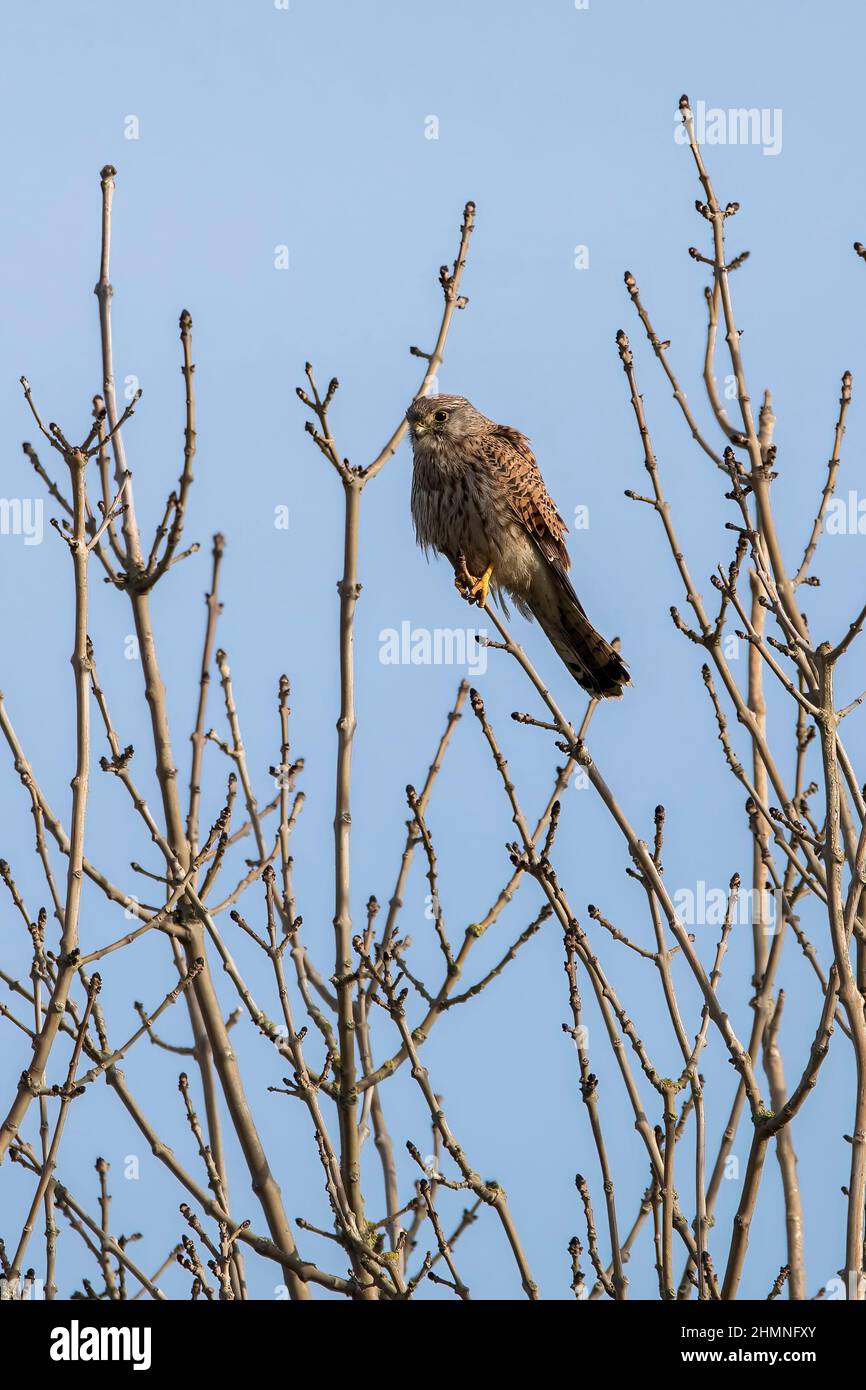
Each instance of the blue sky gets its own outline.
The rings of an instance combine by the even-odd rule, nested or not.
[[[453,256],[464,201],[477,202],[477,229],[440,384],[528,434],[562,513],[589,508],[589,527],[570,536],[576,587],[596,624],[621,636],[635,688],[594,722],[591,749],[632,819],[649,837],[655,803],[668,806],[668,886],[721,885],[751,866],[742,795],[722,762],[700,676],[700,654],[672,629],[667,608],[683,599],[655,517],[622,496],[646,480],[613,335],[626,327],[677,526],[700,586],[732,550],[718,476],[692,444],[626,298],[621,275],[630,268],[702,421],[703,268],[685,250],[707,241],[690,154],[674,140],[677,100],[781,111],[781,149],[729,144],[706,151],[720,198],[743,206],[729,230],[732,247],[753,252],[734,285],[752,394],[773,388],[780,472],[776,501],[786,557],[799,562],[824,475],[843,369],[856,375],[842,492],[858,488],[863,431],[857,398],[866,280],[850,244],[866,237],[866,195],[856,173],[864,19],[859,5],[732,1],[724,8],[595,0],[583,11],[568,3],[303,3],[43,3],[3,15],[1,100],[7,209],[0,232],[4,332],[0,341],[3,497],[36,496],[19,444],[34,433],[17,382],[26,373],[47,416],[82,434],[100,377],[96,309],[100,166],[118,167],[112,274],[117,378],[138,377],[145,394],[126,436],[141,525],[151,533],[181,466],[183,403],[176,318],[184,306],[193,313],[200,448],[187,535],[203,552],[172,572],[157,591],[155,614],[176,754],[185,778],[213,531],[227,533],[220,640],[229,653],[249,756],[264,797],[277,751],[276,678],[291,675],[294,750],[305,757],[308,800],[293,845],[307,944],[331,973],[331,839],[338,570],[342,546],[339,483],[305,435],[295,390],[306,360],[342,381],[332,424],[352,464],[370,460],[402,414],[420,376],[407,345],[430,346],[441,308],[436,269]],[[569,1040],[561,939],[549,923],[491,990],[438,1023],[424,1056],[456,1132],[478,1170],[503,1182],[544,1295],[568,1295],[567,1238],[582,1226],[573,1173],[587,1173],[600,1215],[601,1193]],[[468,625],[444,563],[428,565],[415,546],[408,511],[410,460],[406,446],[365,493],[356,652],[359,677],[353,848],[353,906],[390,895],[403,837],[405,783],[422,781],[462,669],[381,663],[383,630]],[[0,536],[1,688],[48,799],[69,820],[72,610],[68,556],[49,527],[40,546]],[[453,935],[486,911],[508,874],[509,813],[473,719],[463,719],[429,812]],[[181,1233],[177,1194],[104,1087],[74,1106],[59,1170],[77,1197],[92,1204],[94,1137],[113,1166],[115,1226],[144,1232],[137,1257],[154,1269]],[[846,1040],[837,1034],[818,1089],[793,1128],[807,1213],[807,1271],[813,1293],[842,1262],[852,1078]],[[561,875],[580,914],[591,901],[635,935],[647,932],[621,840],[590,790],[571,792],[560,837]],[[325,1218],[320,1170],[300,1108],[265,1091],[283,1072],[266,1042],[234,1034],[290,1213]],[[138,664],[124,657],[129,605],[97,583],[90,632],[122,740],[142,748],[135,773],[153,796]],[[545,800],[558,755],[542,733],[510,724],[511,709],[533,707],[519,672],[494,651],[480,684],[531,815]],[[589,1023],[623,1226],[629,1225],[648,1174],[612,1061],[590,1008]],[[814,632],[837,637],[862,600],[863,536],[826,537],[808,607]],[[664,1075],[679,1068],[652,967],[605,941],[598,946]],[[106,996],[116,1037],[133,1028],[132,997],[157,1002],[172,982],[162,941],[106,963]],[[88,854],[129,885],[128,860],[149,854],[113,779],[95,779]],[[176,1091],[177,1059],[142,1046],[127,1061],[128,1080],[177,1150],[193,1161]],[[819,996],[805,961],[789,948],[780,975],[788,997],[782,1034],[789,1084],[800,1074],[818,1015]],[[762,1189],[743,1294],[764,1297],[785,1255],[780,1183],[772,1160]],[[510,1300],[521,1290],[489,1213],[459,1246],[461,1275],[477,1294]],[[42,902],[25,795],[4,758],[2,846],[32,910]],[[749,1029],[750,931],[735,934],[725,967],[725,1003],[741,1036]],[[396,1143],[428,1144],[423,1108],[406,1075],[382,1094]],[[422,974],[436,970],[422,864],[415,865],[403,913]],[[479,976],[538,911],[538,891],[528,884],[475,954]],[[714,1037],[705,1054],[711,1151],[726,1117],[734,1075]],[[536,631],[517,620],[514,629],[575,718],[585,703]],[[83,932],[95,944],[118,935],[118,914],[88,889]],[[10,1239],[27,1190],[20,1171],[3,1171],[3,1234]],[[652,1296],[654,1277],[647,1230],[630,1266],[634,1295]],[[722,1264],[739,1183],[724,1182],[713,1239]],[[264,1226],[233,1153],[233,1208]],[[224,770],[212,749],[207,815],[219,809]],[[81,1261],[72,1234],[63,1236],[60,1270],[68,1285]],[[7,914],[4,954],[26,968],[20,930]],[[773,736],[790,744],[791,711],[772,697]],[[18,1040],[2,1054],[7,1090],[24,1063]],[[681,1000],[695,1031],[698,995],[683,975]],[[239,950],[254,988],[268,992],[262,965]],[[369,1146],[370,1216],[384,1214]],[[252,1289],[270,1297],[275,1271],[258,1266]],[[305,1236],[302,1250],[326,1264],[333,1249]],[[679,1191],[688,1205],[690,1152],[684,1140]],[[843,697],[857,694],[859,654],[843,678]],[[696,929],[703,960],[712,960],[714,929]],[[864,715],[853,716],[847,742],[857,756]],[[825,927],[804,911],[826,963]],[[126,1156],[141,1155],[139,1179],[123,1180]],[[378,1021],[381,1055],[394,1041],[386,1019]],[[275,269],[275,247],[288,247],[288,270]],[[180,1041],[179,1009],[163,1031]],[[180,1270],[165,1285],[185,1297]]]

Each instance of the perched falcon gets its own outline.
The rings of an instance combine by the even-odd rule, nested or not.
[[[414,457],[411,509],[419,544],[445,555],[454,567],[459,588],[458,557],[462,552],[470,578],[469,595],[482,607],[490,589],[506,591],[524,616],[535,616],[563,662],[582,688],[595,697],[620,697],[631,677],[617,651],[591,625],[568,578],[569,558],[564,540],[567,527],[550,498],[526,437],[515,429],[492,422],[461,396],[438,395],[414,400],[407,413]]]

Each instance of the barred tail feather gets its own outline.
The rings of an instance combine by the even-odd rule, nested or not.
[[[624,687],[630,683],[630,676],[626,666],[616,649],[596,631],[586,616],[576,598],[563,593],[552,611],[549,604],[531,605],[534,615],[566,667],[581,687],[591,695],[598,698],[621,698]]]

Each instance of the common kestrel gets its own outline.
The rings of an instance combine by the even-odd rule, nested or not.
[[[455,568],[455,582],[462,588],[458,567],[461,552],[470,578],[469,595],[482,607],[491,589],[505,591],[525,617],[535,616],[561,659],[582,688],[595,697],[620,697],[631,677],[619,653],[592,627],[567,576],[570,561],[564,539],[568,529],[547,491],[527,438],[514,428],[493,423],[462,396],[438,395],[414,400],[407,413],[414,457],[411,506],[418,543],[445,555]]]

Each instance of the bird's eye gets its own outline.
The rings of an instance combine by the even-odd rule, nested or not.
[[[447,420],[448,416],[447,411],[443,410],[438,410],[435,412],[434,419],[438,422],[443,422]]]

